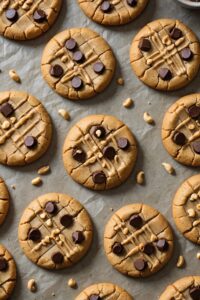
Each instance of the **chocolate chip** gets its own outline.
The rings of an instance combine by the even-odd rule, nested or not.
[[[63,254],[59,252],[57,252],[53,254],[52,257],[52,261],[56,264],[62,264],[64,259]]]
[[[33,241],[36,242],[41,241],[42,236],[40,230],[38,229],[31,229],[28,234],[28,239]]]
[[[138,259],[134,261],[134,265],[136,269],[136,270],[140,271],[144,271],[146,269],[147,265],[147,263],[144,259],[140,258],[141,259]]]
[[[147,52],[151,50],[151,42],[148,40],[150,39],[142,38],[139,43],[139,49],[140,49],[145,52]]]
[[[122,138],[124,137],[120,138],[117,140],[118,147],[123,150],[125,150],[129,148],[130,144],[128,139],[126,138]]]
[[[93,182],[96,184],[101,184],[106,183],[106,177],[104,172],[102,171],[97,171],[93,173],[92,176]]]
[[[181,56],[183,60],[189,61],[191,58],[192,60],[193,54],[189,47],[187,47],[185,48],[181,51]]]
[[[131,226],[137,229],[140,229],[141,228],[143,224],[143,220],[142,219],[138,214],[133,214],[135,215],[132,215],[129,222]]]
[[[102,74],[105,69],[105,65],[101,62],[96,62],[95,64],[94,62],[93,68],[94,72],[98,74]]]
[[[14,111],[14,110],[11,104],[7,102],[7,103],[2,104],[0,108],[1,113],[5,116],[3,117],[9,117]]]
[[[37,139],[35,137],[31,136],[27,136],[26,138],[25,136],[24,143],[26,147],[32,149],[30,148],[34,148],[37,144]]]
[[[112,6],[110,2],[111,1],[103,1],[100,8],[101,8],[102,12],[107,13],[111,11]]]
[[[138,1],[136,0],[127,0],[127,4],[132,7],[136,6]]]
[[[122,253],[124,250],[124,248],[122,244],[117,242],[113,244],[115,245],[112,246],[112,250],[114,254],[118,255],[122,254]]]
[[[39,9],[35,11],[33,15],[33,17],[34,21],[38,23],[42,23],[42,22],[46,21],[46,14],[43,10]]]
[[[63,215],[60,220],[60,222],[63,226],[67,228],[71,226],[72,226],[73,222],[73,217],[71,215],[67,214],[65,215]]]
[[[108,146],[103,149],[103,153],[104,157],[105,157],[110,160],[113,160],[116,154],[116,152],[114,148],[110,146]]]
[[[78,63],[79,63],[83,62],[84,58],[84,54],[80,51],[76,51],[73,55],[73,60],[77,62]]]
[[[72,233],[72,239],[75,244],[81,244],[85,239],[84,234],[80,231],[76,231]]]
[[[90,296],[89,295],[89,300],[101,300],[101,297],[99,295],[95,294],[94,294]]]
[[[168,250],[169,246],[168,242],[164,239],[161,239],[157,241],[156,245],[159,251],[164,252],[166,252]]]
[[[192,142],[192,147],[195,152],[195,153],[200,154],[200,141],[199,140],[197,141]]]
[[[159,76],[162,80],[167,81],[171,79],[172,78],[172,74],[170,70],[167,68],[160,68],[158,72]]]
[[[8,261],[7,263],[6,259],[2,258],[0,258],[0,271],[6,271],[8,268]]]
[[[6,18],[10,21],[12,22],[16,22],[18,19],[18,12],[14,9],[10,8],[12,9],[8,9],[5,14],[6,14]]]
[[[106,131],[104,127],[102,126],[93,126],[91,130],[92,134],[94,134],[96,138],[101,139],[105,137],[106,133]]]
[[[65,44],[65,47],[70,51],[72,51],[76,49],[77,45],[76,41],[72,38],[70,39],[68,39]]]
[[[155,248],[153,244],[151,243],[149,243],[145,245],[143,251],[144,253],[148,255],[152,255],[155,251]]]
[[[86,159],[86,153],[80,148],[74,148],[72,152],[72,157],[77,161],[81,163],[84,163]]]
[[[59,78],[63,76],[64,72],[63,67],[57,64],[53,66],[51,66],[50,71],[50,75],[54,77]]]
[[[195,105],[193,105],[189,107],[188,110],[189,116],[194,119],[197,119],[200,115],[200,107]]]
[[[73,78],[71,82],[72,87],[77,90],[81,89],[83,84],[83,83],[82,79],[76,76],[74,77]]]
[[[186,142],[186,136],[181,132],[175,132],[175,134],[173,136],[173,140],[177,145],[181,145],[181,146],[185,144]]]
[[[177,40],[183,36],[181,35],[183,35],[181,30],[175,27],[170,31],[170,37],[175,40]]]
[[[197,287],[192,287],[189,291],[189,293],[192,299],[195,300],[200,300],[200,286],[195,286]]]
[[[45,207],[45,211],[50,214],[55,214],[56,213],[58,208],[57,207],[56,203],[54,202],[49,201],[49,202],[46,203]]]

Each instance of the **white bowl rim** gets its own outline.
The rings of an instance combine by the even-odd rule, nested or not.
[[[195,2],[188,0],[178,0],[180,3],[185,4],[191,7],[196,7],[200,8],[200,2]]]

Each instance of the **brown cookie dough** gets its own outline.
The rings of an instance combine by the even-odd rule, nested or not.
[[[134,277],[146,277],[155,273],[167,264],[172,255],[173,249],[173,235],[170,226],[164,217],[156,209],[144,204],[132,204],[123,207],[114,214],[107,223],[104,234],[104,246],[105,252],[110,263],[120,272],[126,275]]]
[[[4,222],[5,218],[7,215],[9,207],[9,198],[10,198],[8,190],[4,181],[0,176],[0,225]]]
[[[31,202],[24,212],[20,221],[18,235],[20,245],[26,256],[33,262],[41,267],[49,269],[59,269],[69,267],[73,265],[81,259],[88,251],[91,245],[93,233],[93,227],[89,215],[83,206],[79,202],[67,195],[55,193],[50,193],[39,197],[35,200]]]
[[[94,21],[103,25],[120,25],[125,24],[130,22],[134,19],[139,15],[140,15],[145,8],[149,0],[112,0],[108,1],[100,0],[78,0],[79,5],[85,14]]]
[[[147,24],[136,36],[133,40],[130,52],[130,59],[133,70],[140,80],[147,85],[158,90],[175,90],[187,85],[195,76],[199,70],[200,62],[200,44],[197,37],[194,34],[189,28],[178,20],[166,19],[159,19]]]
[[[159,300],[183,300],[181,299],[190,300],[196,300],[200,299],[200,276],[187,276],[189,277],[184,277],[178,280],[167,287],[160,297]]]
[[[0,163],[11,166],[16,165],[23,165],[28,164],[36,160],[44,154],[50,144],[52,133],[52,127],[50,118],[47,112],[41,103],[34,97],[22,91],[13,91],[9,92],[1,92],[0,95]]]
[[[16,266],[13,258],[6,248],[2,245],[0,245],[0,298],[1,300],[5,300],[9,298],[16,284]]]
[[[110,82],[113,76],[115,68],[115,58],[110,47],[104,39],[97,33],[88,28],[74,28],[63,31],[52,38],[45,48],[42,58],[41,67],[42,73],[44,78],[53,90],[64,97],[74,100],[90,98],[103,91]]]
[[[95,190],[103,190],[113,188],[124,182],[130,174],[135,164],[137,153],[137,148],[135,139],[129,128],[124,123],[113,116],[109,115],[91,115],[82,119],[71,128],[66,138],[63,149],[63,159],[65,167],[69,175],[77,182],[88,188]]]
[[[99,283],[88,287],[83,291],[74,299],[77,300],[133,300],[133,299],[125,290],[118,286],[111,283]]]
[[[192,94],[181,98],[172,105],[165,114],[162,126],[162,136],[163,144],[166,149],[171,156],[176,160],[181,163],[185,165],[192,166],[200,166],[200,94]]]
[[[26,40],[33,39],[39,36],[48,30],[52,25],[55,21],[57,17],[61,7],[62,0],[2,0],[0,3],[0,34],[8,38],[16,40]]]

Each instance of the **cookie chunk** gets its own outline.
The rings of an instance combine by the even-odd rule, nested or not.
[[[87,28],[73,28],[60,33],[53,37],[47,45],[43,53],[42,60],[42,66],[41,67],[43,76],[52,89],[64,97],[74,100],[89,98],[99,93],[105,89],[112,79],[115,68],[115,59],[112,50],[105,40],[97,33]]]
[[[74,299],[77,300],[133,300],[133,299],[125,290],[118,286],[110,283],[99,283],[88,287],[83,291]]]
[[[9,298],[16,284],[16,266],[13,258],[6,248],[2,245],[0,245],[0,298],[1,300],[5,300]]]
[[[55,193],[51,193],[39,197],[35,200],[31,202],[24,212],[20,221],[18,235],[20,245],[26,256],[34,263],[41,267],[49,269],[59,269],[69,267],[73,265],[81,259],[86,254],[90,247],[92,241],[93,231],[92,223],[88,214],[84,207],[79,202],[67,195]]]
[[[149,0],[112,0],[108,1],[98,0],[78,0],[79,5],[85,14],[94,21],[103,25],[120,25],[125,24],[130,22],[134,19],[139,15],[140,15],[145,8]]]
[[[9,198],[10,198],[8,190],[4,181],[0,176],[0,225],[4,222],[5,218],[7,215],[9,207]]]
[[[189,28],[178,20],[166,19],[160,19],[147,24],[136,36],[133,40],[130,52],[130,59],[133,70],[140,80],[147,85],[155,89],[168,91],[171,90],[175,90],[187,85],[195,76],[199,70],[200,62],[200,44],[197,37],[194,34]]]
[[[45,1],[37,0],[15,0],[17,1],[9,0],[5,0],[0,2],[0,34],[10,39],[19,40],[28,40],[33,39],[41,35],[49,29],[55,21],[59,13],[61,6],[62,0],[43,0]]]
[[[174,300],[185,299],[196,300],[200,299],[200,276],[190,276],[179,279],[175,282],[167,287],[160,297],[159,300]]]
[[[50,144],[52,132],[52,127],[50,118],[47,112],[41,103],[34,97],[22,91],[13,91],[9,92],[1,92],[0,95],[0,163],[11,166],[16,165],[23,165],[28,164],[36,160],[44,154]]]
[[[65,167],[69,175],[77,182],[88,188],[95,190],[103,190],[113,188],[124,182],[130,174],[135,164],[137,153],[136,141],[129,128],[122,122],[113,116],[109,115],[90,115],[81,120],[71,128],[66,138],[63,149],[63,159]]]
[[[126,275],[134,277],[146,277],[155,273],[167,264],[172,255],[173,249],[173,235],[170,226],[164,217],[156,209],[144,204],[132,204],[123,207],[115,213],[107,223],[104,234],[104,246],[105,252],[110,263],[120,272]]]
[[[166,149],[171,156],[176,160],[181,163],[185,165],[192,166],[200,166],[200,102],[200,94],[193,94],[181,98],[171,106],[165,114],[162,126],[162,136],[163,144]]]

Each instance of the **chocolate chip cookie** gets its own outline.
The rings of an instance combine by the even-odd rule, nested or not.
[[[85,14],[94,21],[103,25],[120,25],[125,24],[130,22],[134,19],[139,15],[140,15],[145,8],[149,0],[111,0],[107,1],[101,0],[78,0],[79,5]]]
[[[55,193],[50,193],[39,197],[35,200],[31,202],[24,212],[20,221],[18,235],[20,245],[26,256],[34,263],[41,267],[49,269],[59,269],[69,267],[73,265],[81,259],[86,254],[90,247],[92,241],[93,231],[92,223],[88,214],[84,207],[79,202],[67,195]]]
[[[0,225],[4,222],[5,218],[7,215],[9,207],[9,198],[10,198],[8,190],[4,181],[0,176]]]
[[[50,144],[52,133],[52,127],[50,118],[47,112],[41,103],[34,97],[22,91],[13,91],[9,92],[1,92],[0,95],[0,163],[11,166],[28,164],[36,160],[44,154]]]
[[[53,37],[47,45],[43,53],[41,65],[42,73],[44,78],[50,86],[51,88],[64,97],[74,100],[89,98],[94,96],[104,90],[110,82],[113,76],[115,68],[115,59],[112,50],[105,40],[97,33],[88,28],[73,28],[60,33]]]
[[[137,34],[133,40],[130,52],[130,59],[133,70],[141,81],[151,87],[158,90],[175,90],[187,85],[195,76],[199,70],[200,62],[200,44],[197,37],[195,35],[188,27],[178,20],[166,19],[159,19],[148,24]]]
[[[75,300],[133,300],[133,299],[125,290],[118,286],[111,283],[99,283],[88,287],[83,291],[82,291],[80,295],[75,298]]]
[[[82,119],[71,128],[66,138],[63,149],[63,159],[65,167],[69,175],[77,182],[88,188],[95,190],[103,190],[113,188],[124,182],[130,174],[135,164],[137,153],[137,148],[135,139],[129,128],[124,123],[113,116],[109,115],[91,115]]]
[[[28,40],[33,39],[41,35],[49,29],[55,21],[59,13],[62,4],[62,0],[43,0],[45,1],[37,0],[2,0],[0,3],[0,34],[10,39],[19,40]]]
[[[144,204],[131,204],[121,208],[115,213],[107,223],[104,234],[104,246],[105,252],[110,263],[120,272],[126,275],[134,277],[146,277],[155,273],[167,264],[172,255],[173,249],[173,236],[171,228],[165,218],[156,209]]]
[[[162,136],[163,144],[166,149],[171,156],[176,160],[181,163],[185,165],[192,166],[200,166],[200,94],[192,94],[181,98],[172,105],[165,114],[162,126]]]

